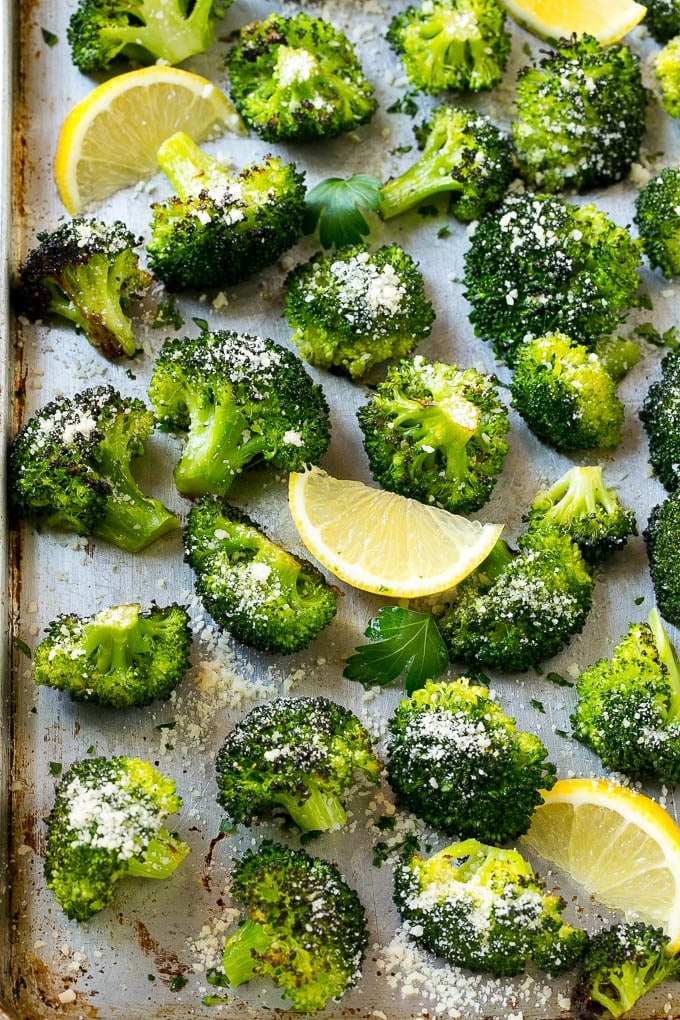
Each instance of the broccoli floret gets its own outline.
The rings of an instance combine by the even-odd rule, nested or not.
[[[77,7],[71,16],[67,32],[74,64],[85,73],[107,70],[116,57],[125,57],[142,64],[152,64],[158,61],[174,65],[206,50],[213,44],[215,19],[223,16],[232,0],[79,0]]]
[[[136,353],[137,345],[128,313],[132,300],[142,295],[152,283],[152,277],[139,267],[137,254],[134,250],[141,242],[119,220],[109,225],[93,219],[78,218],[65,223],[53,231],[38,234],[38,243],[19,268],[19,285],[15,293],[15,303],[17,310],[32,320],[53,316],[72,322],[85,336],[89,343],[108,359],[124,354],[131,357]]]
[[[141,401],[123,396],[109,385],[84,390],[72,397],[59,396],[39,410],[23,425],[12,444],[9,460],[11,507],[19,517],[86,536],[96,535],[130,552],[138,552],[166,533],[179,527],[179,519],[157,500],[144,496],[130,471],[130,460],[143,453],[144,443],[154,428],[154,417]]]
[[[302,13],[288,18],[274,12],[265,20],[248,24],[241,28],[238,43],[227,56],[230,95],[243,118],[260,136],[269,141],[323,139],[333,138],[369,121],[377,108],[372,87],[365,77],[353,47],[342,31],[325,20]]]
[[[329,409],[321,387],[313,382],[299,357],[270,340],[229,331],[203,332],[196,338],[170,338],[165,341],[155,365],[149,389],[149,399],[162,428],[187,433],[186,444],[173,476],[181,494],[192,497],[208,493],[225,495],[238,473],[253,462],[264,461],[283,471],[301,471],[311,463],[316,464],[327,449],[330,435]]]
[[[502,199],[514,175],[513,164],[509,141],[487,117],[475,112],[442,105],[415,131],[423,155],[400,175],[391,179],[382,187],[379,211],[383,219],[389,219],[438,194],[449,193],[449,211],[458,219],[465,222],[477,219]]]
[[[660,268],[663,274],[669,278],[680,274],[680,169],[673,167],[667,167],[649,181],[638,194],[634,221],[637,225],[645,253],[652,268]]]
[[[477,227],[465,257],[466,295],[472,307],[470,317],[478,337],[493,342],[496,355],[513,365],[519,345],[528,339],[562,333],[591,349],[599,338],[612,334],[637,300],[641,241],[632,239],[626,229],[616,225],[604,212],[591,205],[578,207],[551,196],[522,193],[508,196],[498,208],[486,214]]]
[[[118,708],[147,705],[156,700],[167,700],[188,669],[191,634],[187,610],[176,603],[164,608],[154,605],[143,612],[139,603],[109,607],[90,617],[62,614],[47,626],[45,636],[34,652],[33,677],[37,684],[68,691],[73,699]]]
[[[577,466],[570,469],[548,488],[538,492],[527,516],[530,530],[542,529],[545,525],[555,526],[578,545],[585,560],[590,563],[596,563],[606,558],[611,552],[623,549],[630,535],[638,535],[634,511],[621,505],[616,492],[604,483],[602,466]]]
[[[248,850],[233,868],[231,891],[233,898],[247,909],[248,917],[226,941],[222,959],[223,973],[209,975],[209,982],[235,987],[261,975],[271,979],[299,1012],[322,1010],[329,1000],[337,1000],[358,981],[368,940],[365,912],[356,892],[348,886],[335,865],[299,850],[292,850],[265,839],[257,851]]]
[[[654,60],[654,69],[661,91],[661,98],[663,107],[670,116],[675,118],[680,117],[680,35],[675,35],[663,49],[659,51]]]
[[[306,647],[333,618],[336,612],[337,590],[328,585],[319,570],[307,560],[296,557],[267,537],[247,515],[216,496],[205,496],[191,507],[184,534],[186,559],[196,574],[196,589],[216,623],[227,630],[239,641],[262,650],[287,654]]]
[[[673,625],[680,626],[680,490],[676,489],[666,500],[652,509],[646,529],[643,533],[646,543],[651,577],[657,605],[663,617]]]
[[[462,677],[451,682],[428,682],[408,699],[402,699],[389,723],[387,772],[398,801],[432,826],[450,834],[498,843],[514,839],[527,831],[533,810],[542,800],[539,790],[553,786],[556,773],[553,765],[546,761],[547,753],[538,736],[517,730],[515,723],[490,696],[487,688]]]
[[[516,850],[500,849],[469,839],[443,849],[427,860],[416,855],[399,863],[395,871],[395,900],[407,928],[422,945],[454,966],[502,977],[523,973],[529,960],[553,976],[572,968],[583,954],[588,942],[586,933],[567,924],[560,915],[565,903],[559,896],[549,894],[528,863]]]
[[[123,877],[166,879],[171,875],[189,852],[189,846],[162,827],[166,817],[180,809],[182,802],[175,792],[175,784],[142,759],[121,756],[112,758],[95,757],[73,765],[63,776],[56,792],[55,803],[47,819],[48,830],[45,855],[45,873],[48,886],[69,918],[83,921],[112,903]]]
[[[476,91],[490,89],[501,80],[511,48],[510,36],[505,27],[505,10],[494,0],[423,0],[420,4],[410,6],[393,17],[387,29],[386,38],[393,48],[402,58],[408,79],[416,89],[432,94],[448,91]]]
[[[653,609],[648,622],[631,624],[627,633],[614,650],[611,660],[601,659],[581,674],[577,682],[577,703],[571,719],[574,736],[595,751],[607,768],[637,778],[652,777],[671,784],[680,782],[680,663],[661,621],[658,611]]]
[[[680,33],[680,0],[645,0],[646,13],[644,19],[644,26],[656,41],[663,44],[667,42]]]
[[[168,202],[153,204],[150,240],[147,249],[152,269],[169,289],[222,287],[244,281],[261,269],[272,264],[297,241],[302,232],[305,190],[302,177],[293,164],[285,164],[278,157],[267,156],[259,163],[250,164],[239,173],[230,171],[204,152],[185,133],[179,132],[164,141],[158,152],[159,164],[169,178],[176,193]]]
[[[638,56],[626,45],[604,45],[588,34],[558,41],[555,51],[543,56],[537,65],[523,67],[518,76],[516,92],[516,118],[512,124],[513,142],[521,176],[533,186],[548,192],[570,189],[579,191],[616,182],[624,177],[637,157],[645,126],[646,91],[642,82]]]
[[[285,316],[295,332],[293,338],[307,362],[327,368],[333,367],[354,377],[363,376],[372,366],[388,359],[401,358],[411,352],[418,342],[429,335],[435,316],[432,305],[425,295],[423,278],[412,258],[396,243],[370,252],[362,245],[341,248],[331,255],[319,253],[296,268],[286,277]]]
[[[675,491],[680,483],[680,351],[672,351],[665,356],[661,363],[661,376],[659,380],[652,383],[642,405],[640,416],[647,434],[650,462],[655,474],[668,491]]]
[[[603,1017],[621,1017],[628,1013],[639,999],[666,979],[680,979],[680,958],[669,951],[669,939],[662,929],[641,922],[616,924],[592,936],[571,995],[572,1014],[575,1020],[598,1020]]]
[[[347,709],[324,697],[301,697],[297,698],[278,698],[254,708],[229,733],[217,757],[216,770],[219,802],[234,823],[250,825],[253,820],[283,809],[303,832],[323,831],[346,822],[344,803],[359,771],[372,783],[378,783],[382,765],[372,750],[370,737],[355,715]]]
[[[454,512],[465,513],[477,510],[488,500],[501,470],[508,447],[505,437],[509,429],[507,410],[499,398],[495,377],[483,375],[475,369],[460,370],[454,365],[427,361],[417,354],[413,359],[389,367],[385,381],[378,384],[368,403],[358,410],[358,420],[364,436],[364,445],[373,476],[383,488]]]
[[[547,525],[539,530],[526,532],[519,540],[519,551],[515,555],[501,539],[488,558],[455,589],[451,601],[437,622],[452,659],[472,666],[508,671],[523,671],[556,654],[568,641],[570,637],[581,630],[591,606],[594,582],[578,546],[556,527]]]

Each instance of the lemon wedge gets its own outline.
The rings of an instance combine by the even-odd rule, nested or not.
[[[503,0],[503,4],[510,16],[521,26],[542,39],[551,41],[570,36],[573,32],[578,35],[589,34],[596,37],[604,46],[618,41],[643,20],[647,9],[633,0],[601,0],[595,3],[590,0],[572,0],[566,3],[555,0]]]

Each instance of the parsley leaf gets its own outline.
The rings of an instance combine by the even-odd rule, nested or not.
[[[363,236],[370,233],[370,227],[361,210],[375,211],[379,208],[381,183],[377,178],[364,174],[358,174],[348,179],[330,178],[322,181],[309,191],[305,199],[306,207],[303,229],[306,234],[312,234],[318,226],[319,239],[323,248],[339,247],[361,243]]]
[[[435,679],[442,675],[449,663],[448,652],[433,617],[429,614],[393,606],[382,608],[377,616],[369,621],[364,635],[373,643],[357,647],[354,655],[350,656],[343,672],[345,678],[357,681],[368,687],[376,684],[385,686],[406,671],[405,686],[409,694],[422,687],[428,679]]]

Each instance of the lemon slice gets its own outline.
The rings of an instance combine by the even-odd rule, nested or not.
[[[58,141],[54,167],[55,179],[60,196],[69,213],[75,216],[88,205],[106,198],[121,188],[134,184],[158,170],[156,152],[163,141],[177,131],[185,131],[196,143],[229,130],[244,134],[246,129],[231,102],[215,85],[205,78],[174,67],[152,66],[116,76],[97,87],[70,111],[63,123]]]
[[[554,41],[560,38],[569,37],[572,33],[593,35],[604,45],[618,41],[640,22],[646,14],[646,8],[633,0],[568,0],[567,4],[559,0],[502,0],[506,10],[519,25],[543,39]]]
[[[486,558],[500,536],[502,525],[484,525],[402,496],[370,487],[360,482],[336,479],[319,468],[313,468],[305,472],[291,474],[289,486],[289,505],[294,522],[306,547],[333,574],[357,588],[387,596],[413,598],[447,590],[460,582]]]
[[[543,791],[544,802],[535,810],[529,831],[522,839],[542,856],[558,865],[602,904],[623,913],[627,920],[640,920],[663,928],[669,936],[672,950],[680,949],[680,829],[666,811],[651,799],[628,788],[600,779],[559,780],[550,791]]]

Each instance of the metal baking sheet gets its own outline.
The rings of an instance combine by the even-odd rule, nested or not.
[[[102,544],[24,527],[3,537],[2,563],[11,558],[2,605],[12,637],[34,648],[46,624],[61,611],[88,613],[119,601],[187,601],[192,607],[195,632],[192,670],[171,702],[132,712],[109,714],[33,685],[29,661],[15,640],[11,671],[2,670],[0,841],[0,887],[5,938],[0,940],[0,1003],[7,1018],[97,1017],[105,1020],[186,1017],[258,1017],[281,1015],[282,1001],[262,983],[244,987],[226,1007],[204,1007],[205,972],[235,916],[227,890],[232,855],[268,834],[296,845],[294,834],[265,824],[232,836],[221,835],[213,772],[214,756],[228,728],[259,700],[280,693],[325,694],[353,708],[381,740],[400,691],[396,688],[369,695],[341,678],[344,660],[383,601],[345,588],[336,621],[306,652],[288,658],[260,656],[219,637],[196,603],[177,533],[134,558]],[[52,804],[57,770],[88,754],[140,754],[174,776],[185,804],[175,823],[193,851],[170,882],[125,884],[115,904],[84,924],[68,922],[43,886],[44,817]],[[567,983],[536,974],[508,981],[470,979],[397,942],[389,865],[373,866],[373,843],[386,837],[372,823],[394,810],[387,785],[352,797],[349,829],[317,839],[309,849],[338,863],[367,906],[371,942],[361,984],[323,1014],[330,1018],[492,1017],[522,1020],[555,1020],[568,1015]],[[0,18],[2,212],[0,233],[5,262],[15,266],[33,245],[37,231],[54,227],[65,217],[52,180],[51,161],[65,112],[95,84],[71,68],[65,29],[76,0],[7,0]],[[406,91],[401,67],[381,36],[392,7],[378,0],[331,0],[312,5],[234,0],[212,52],[186,65],[224,85],[225,38],[242,24],[278,9],[291,14],[303,7],[332,20],[353,39],[381,104],[373,123],[330,144],[275,147],[305,170],[310,187],[325,176],[369,172],[384,180],[412,160],[412,120],[387,108]],[[166,332],[138,322],[144,353],[132,363],[109,365],[68,329],[7,319],[7,273],[1,281],[4,354],[0,409],[6,433],[57,392],[71,393],[104,381],[144,398],[152,363]],[[419,261],[438,316],[431,337],[419,347],[424,355],[506,373],[471,332],[461,283],[467,228],[447,218],[443,205],[437,218],[408,215],[384,227],[376,223],[371,242],[396,239]],[[583,633],[549,667],[568,676],[608,652],[632,619],[645,619],[653,602],[641,537],[598,572],[595,605]],[[197,331],[193,318],[290,342],[290,331],[281,316],[284,272],[316,248],[305,239],[278,264],[237,288],[178,301],[188,334]],[[539,732],[562,776],[602,774],[598,759],[558,732],[566,730],[574,693],[531,672],[517,677],[490,677],[502,703],[525,728]],[[637,410],[660,361],[659,351],[649,346],[620,389],[628,411],[622,447],[604,461],[606,478],[636,510],[641,530],[663,491],[650,474]],[[540,485],[564,472],[570,462],[533,439],[513,413],[510,454],[493,498],[479,517],[504,523],[510,541],[520,531],[522,514]],[[333,439],[323,466],[338,476],[370,480],[354,414],[366,394],[361,385],[316,370],[333,410]],[[303,553],[286,506],[285,479],[257,472],[240,479],[232,495],[280,541]],[[170,436],[150,441],[141,476],[148,489],[183,515],[188,508],[170,484],[177,446]],[[97,212],[105,219],[121,218],[142,235],[148,232],[149,202],[169,194],[161,178],[113,197]],[[502,87],[472,103],[507,125],[515,69],[541,44],[513,26],[513,57]],[[658,156],[646,169],[670,165],[680,150],[679,129],[651,98],[645,153]],[[678,322],[678,286],[646,271],[643,279],[654,300],[654,321],[661,331]],[[273,148],[253,137],[224,136],[209,149],[240,167]],[[635,185],[629,183],[587,195],[623,223],[631,223]],[[633,1017],[680,1017],[680,988],[669,985],[634,1011]],[[544,866],[543,873],[568,896],[570,916],[598,921],[598,910]],[[652,45],[638,29],[628,40],[642,55],[647,76]],[[676,792],[651,784],[648,790],[678,816]],[[401,835],[416,821],[400,818]],[[0,655],[7,662],[4,627]],[[650,317],[640,312],[627,325]]]

